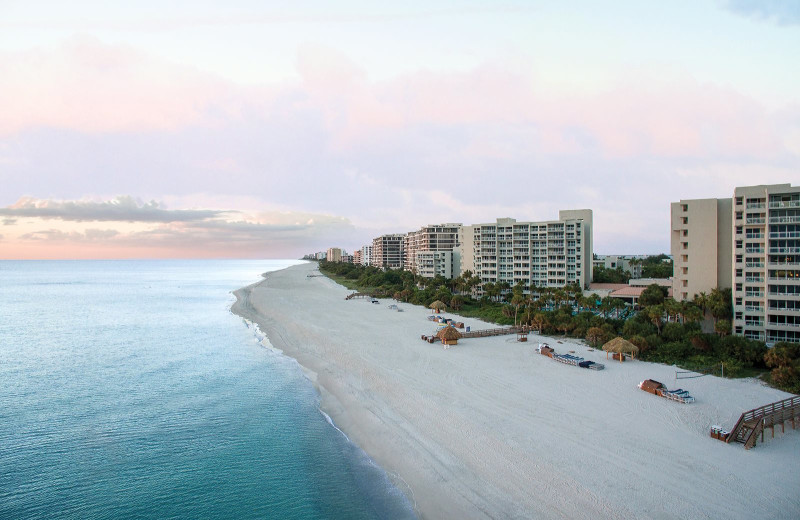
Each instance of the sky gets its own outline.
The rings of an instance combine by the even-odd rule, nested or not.
[[[593,209],[595,254],[655,254],[669,251],[669,206],[681,199],[731,197],[735,186],[800,182],[800,0],[617,1],[613,2],[492,0],[379,2],[163,1],[0,1],[0,259],[115,258],[294,258],[333,246],[352,251],[384,233],[403,233],[440,222],[482,223],[509,216],[520,221],[556,220],[560,209]]]

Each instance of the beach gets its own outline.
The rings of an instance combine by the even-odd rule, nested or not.
[[[800,430],[777,428],[752,450],[710,438],[709,427],[716,423],[730,429],[743,411],[791,396],[755,380],[731,380],[710,376],[676,381],[674,367],[637,361],[621,363],[606,359],[606,354],[575,340],[530,335],[526,343],[517,342],[515,335],[465,339],[449,349],[419,339],[437,330],[427,309],[386,299],[374,304],[365,299],[344,300],[351,291],[316,273],[316,264],[309,263],[266,274],[263,281],[237,291],[233,312],[258,324],[273,346],[298,361],[321,393],[321,407],[339,429],[389,473],[422,518],[622,518],[797,518],[800,514]],[[644,379],[656,379],[671,388],[680,387],[690,391],[697,402],[683,405],[642,391],[636,386]],[[605,370],[594,371],[561,364],[534,351],[539,342],[547,342],[559,353],[570,353],[605,365]],[[474,319],[461,319],[474,330],[497,327]],[[396,303],[404,312],[387,308]]]

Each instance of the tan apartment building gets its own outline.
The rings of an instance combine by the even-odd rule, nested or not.
[[[329,262],[342,262],[342,250],[339,248],[327,248],[326,259]]]
[[[783,184],[735,188],[733,199],[710,199],[683,201],[672,204],[672,223],[671,246],[675,262],[674,297],[680,300],[690,299],[700,291],[708,292],[715,287],[732,289],[734,318],[732,323],[733,333],[770,343],[785,341],[800,342],[800,187]],[[715,219],[712,215],[715,208],[717,213],[715,230],[711,228]]]
[[[494,223],[478,224],[463,227],[462,245],[459,249],[462,259],[461,271],[470,270],[484,282],[507,282],[512,286],[519,282],[529,286],[563,287],[568,284],[577,284],[587,289],[592,279],[592,210],[560,210],[558,220],[538,222],[519,222],[511,218],[500,218]]]
[[[385,269],[403,269],[405,258],[405,234],[387,234],[373,239],[370,265]]]
[[[671,204],[671,254],[673,258],[673,297],[680,301],[690,300],[701,292],[709,293],[711,289],[731,287],[732,223],[732,199],[697,199],[685,200]]]
[[[458,261],[459,255],[452,252],[459,247],[462,224],[457,222],[425,226],[416,231],[408,233],[405,240],[405,258],[404,269],[427,278],[432,278],[437,275],[441,275],[447,278],[451,278],[458,275],[460,271],[460,266]]]

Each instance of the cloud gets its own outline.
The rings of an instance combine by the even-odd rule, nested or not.
[[[309,212],[269,211],[255,213],[227,210],[164,210],[158,202],[136,203],[130,196],[104,202],[25,200],[12,212],[24,217],[7,226],[10,233],[0,249],[0,258],[20,258],[41,253],[47,247],[52,258],[59,250],[69,258],[98,257],[105,258],[151,256],[194,257],[296,257],[308,251],[308,247],[326,248],[329,240],[342,241],[352,234],[353,226],[347,218]],[[97,228],[95,222],[104,222],[107,227]]]
[[[75,128],[89,132],[159,130],[168,131],[203,120],[207,111],[222,110],[218,104],[226,99],[227,85],[215,77],[192,68],[162,61],[126,46],[105,44],[92,37],[74,37],[56,49],[37,49],[14,52],[0,52],[0,114],[0,136],[12,134],[31,127]]]
[[[215,217],[227,212],[215,210],[167,210],[155,201],[144,203],[136,200],[129,196],[122,196],[110,201],[99,202],[89,201],[58,201],[29,198],[23,198],[13,205],[0,209],[0,216],[17,217],[36,217],[46,219],[55,219],[80,222],[91,221],[144,222],[181,222],[203,220]],[[6,217],[4,224],[12,224],[16,221]]]
[[[119,235],[118,231],[111,229],[88,229],[84,232],[76,232],[78,231],[67,232],[56,229],[46,229],[23,234],[19,238],[24,241],[40,241],[63,242],[67,241],[72,242],[94,242],[107,240]]]
[[[793,25],[800,24],[800,1],[796,0],[730,0],[727,4],[727,9],[737,14],[743,15],[754,19],[767,21],[781,25]]]

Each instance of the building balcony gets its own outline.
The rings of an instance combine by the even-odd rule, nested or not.
[[[746,224],[754,224],[752,225],[765,224],[766,222],[766,218],[762,217],[748,217],[744,220]],[[772,219],[769,220],[772,221]]]
[[[768,204],[770,209],[795,208],[800,208],[800,200],[794,200],[790,201],[772,201]]]
[[[800,323],[777,323],[771,322],[767,324],[767,327],[772,328],[792,328],[790,329],[800,328]]]
[[[745,267],[748,268],[762,268],[766,265],[762,262],[748,262],[750,263],[745,263]]]
[[[800,223],[800,215],[796,216],[780,216],[770,217],[769,220],[770,223]]]
[[[800,254],[800,247],[770,247],[769,250],[770,253],[777,253]]]
[[[746,205],[746,209],[764,209],[766,208],[766,204],[762,202],[760,203],[747,203]]]
[[[774,239],[777,238],[800,238],[800,232],[770,232],[769,237]]]
[[[764,253],[765,249],[763,248],[745,248],[745,253],[752,254],[757,254]]]
[[[745,282],[750,283],[762,283],[765,281],[764,278],[758,277],[745,277]]]

